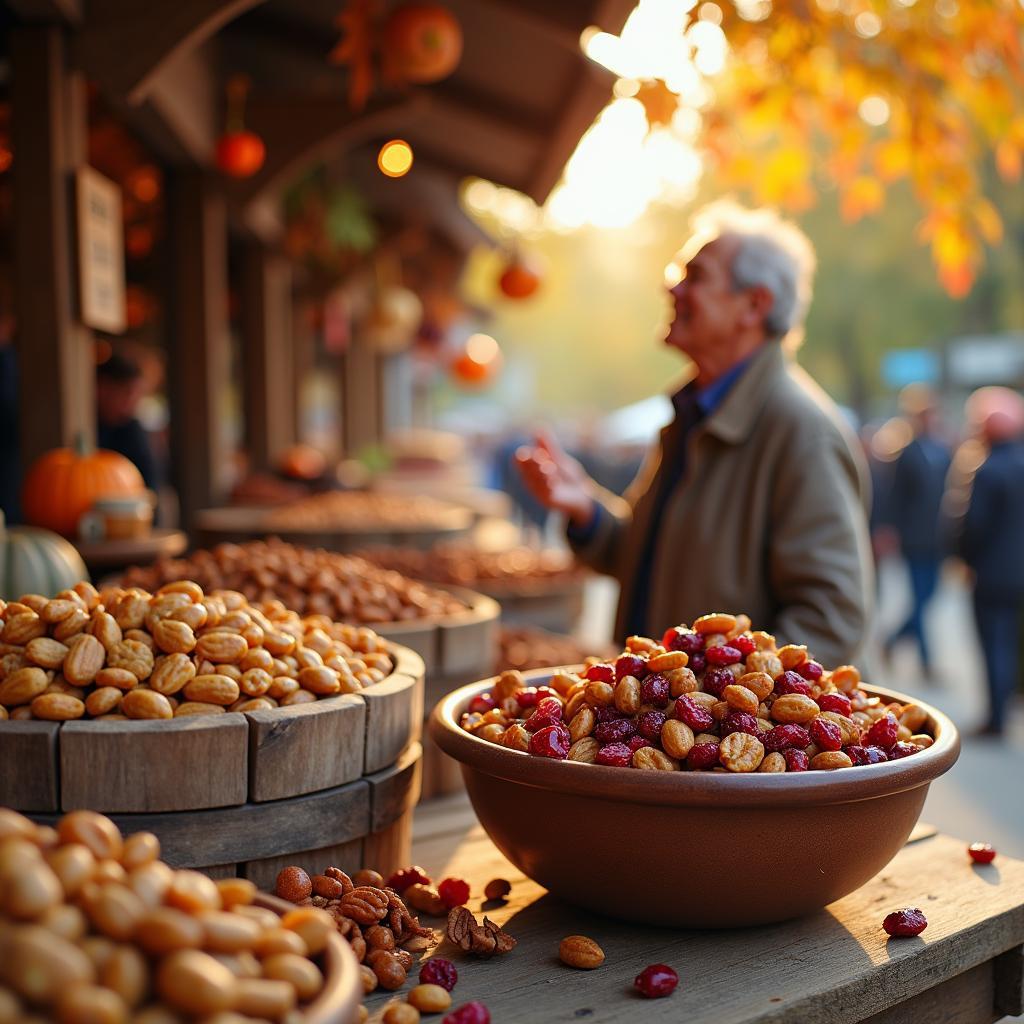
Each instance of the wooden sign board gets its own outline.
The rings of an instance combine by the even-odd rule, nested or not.
[[[80,318],[85,325],[109,333],[122,333],[125,328],[125,278],[120,186],[89,167],[83,165],[76,173]]]

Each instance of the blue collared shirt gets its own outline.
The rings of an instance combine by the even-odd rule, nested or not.
[[[683,424],[683,434],[674,459],[664,470],[660,477],[651,520],[651,526],[646,538],[632,593],[629,597],[629,611],[626,618],[629,627],[626,634],[660,635],[660,631],[673,624],[647,624],[646,617],[654,553],[662,517],[669,498],[685,473],[685,438],[696,425],[716,411],[724,401],[728,393],[746,369],[753,355],[734,366],[719,378],[700,389],[693,380],[671,396],[677,423]],[[609,515],[600,503],[596,503],[594,515],[587,527],[581,529],[569,526],[566,533],[574,544],[585,545],[596,533],[603,517]],[[619,600],[627,600],[624,594]]]

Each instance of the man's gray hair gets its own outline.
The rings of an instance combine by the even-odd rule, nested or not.
[[[813,245],[801,229],[768,208],[748,210],[729,200],[721,200],[702,208],[694,217],[695,232],[705,242],[720,237],[734,238],[739,244],[731,269],[734,287],[740,289],[762,286],[773,295],[772,307],[765,319],[765,328],[770,338],[778,340],[801,328],[809,306],[816,260]]]

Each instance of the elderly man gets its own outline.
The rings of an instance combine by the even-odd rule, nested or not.
[[[799,332],[809,299],[814,256],[806,236],[768,211],[749,212],[719,204],[698,217],[695,235],[675,263],[674,316],[664,340],[691,358],[694,376],[673,398],[675,417],[624,500],[599,489],[578,464],[546,437],[516,455],[529,489],[546,505],[567,515],[569,538],[579,557],[597,570],[617,577],[621,586],[615,638],[635,633],[658,636],[668,627],[714,610],[747,612],[756,626],[773,632],[780,642],[807,643],[815,656],[829,666],[852,660],[860,654],[869,618],[871,571],[865,512],[867,478],[853,440],[832,402],[788,357],[781,341]]]

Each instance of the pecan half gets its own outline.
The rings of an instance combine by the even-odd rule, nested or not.
[[[344,895],[352,891],[355,887],[350,877],[343,871],[336,867],[331,866],[326,868],[323,874],[326,878],[334,880],[341,883],[342,887],[341,895]]]
[[[446,933],[449,940],[465,951],[484,957],[507,952],[516,946],[517,940],[503,930],[490,919],[484,917],[482,925],[478,924],[472,913],[466,907],[457,907],[452,909],[448,917]]]
[[[345,915],[363,926],[367,926],[377,923],[386,915],[388,907],[388,896],[381,890],[370,887],[358,887],[345,894],[339,902],[339,908]]]

